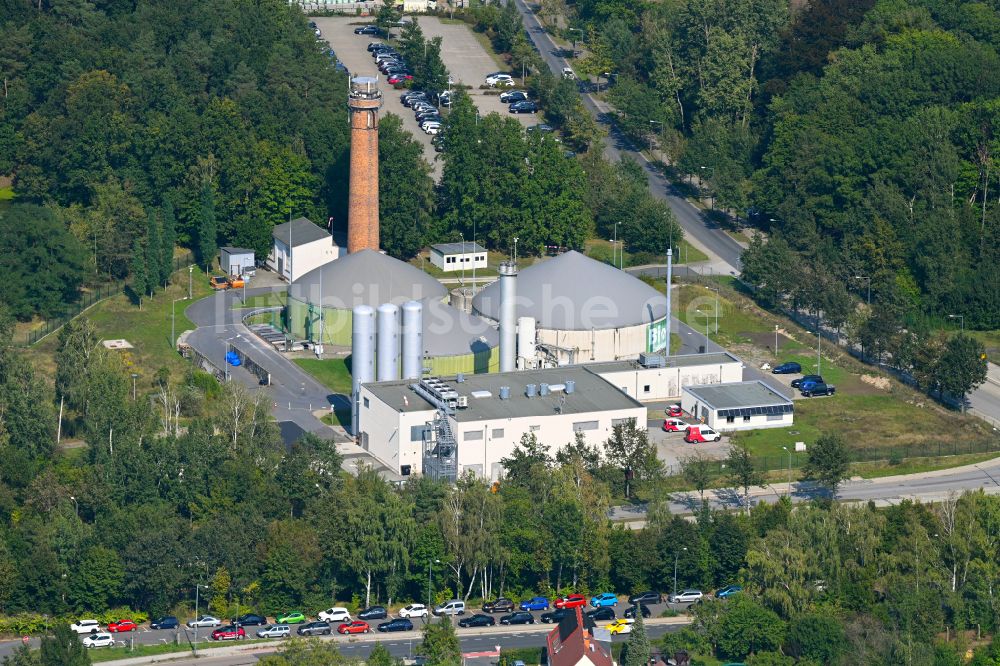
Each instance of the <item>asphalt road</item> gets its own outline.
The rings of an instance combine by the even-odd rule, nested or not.
[[[738,272],[741,266],[740,259],[743,249],[738,243],[706,218],[701,211],[679,195],[674,188],[618,130],[608,117],[607,113],[591,95],[581,89],[581,97],[584,105],[596,119],[608,128],[608,135],[605,141],[604,153],[610,160],[617,161],[626,155],[643,166],[651,193],[669,204],[683,230],[727,265],[729,271]],[[513,0],[522,16],[529,37],[553,73],[559,75],[564,67],[573,65],[560,55],[561,51],[551,39],[523,0]]]

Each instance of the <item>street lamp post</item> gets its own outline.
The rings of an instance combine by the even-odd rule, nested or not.
[[[648,122],[652,125],[654,124],[659,126],[660,149],[662,154],[663,125],[664,125],[662,121],[655,120],[651,120]]]
[[[138,374],[133,372],[131,375],[133,387],[133,392],[132,390],[133,396],[133,402],[137,401],[136,400],[136,382],[138,375]]]
[[[790,496],[791,492],[791,471],[792,453],[790,449],[786,446],[782,446],[782,449],[788,453],[787,483],[786,494]]]
[[[719,329],[718,330],[719,307],[719,287],[709,287],[709,289],[715,292],[715,302],[714,306],[715,312],[715,334],[718,335]]]
[[[964,335],[964,315],[950,314],[948,316],[949,319],[960,319],[961,331]]]
[[[710,202],[710,209],[714,209],[714,193],[713,189],[709,186]],[[713,176],[709,176],[710,178],[714,177],[714,167],[702,166],[699,168],[702,170],[710,170]]]
[[[571,27],[566,29],[568,30],[566,31],[580,33],[582,38],[582,30],[578,28],[573,28]],[[572,43],[573,55],[575,56],[576,39],[575,37],[571,39]]]
[[[69,498],[73,501],[75,509],[76,516],[79,517],[78,502],[74,495]]]
[[[440,563],[440,559],[428,559],[428,578],[427,607],[429,611],[431,607],[432,596],[432,563]]]
[[[778,337],[779,325],[776,324],[774,328],[775,335],[775,339],[774,352],[776,358],[778,354]]]
[[[853,277],[857,280],[867,280],[867,304],[870,309],[871,303],[871,277],[869,276],[857,275]]]
[[[705,333],[706,340],[710,333],[709,325],[710,319],[709,315],[699,308],[695,311],[702,315],[706,317],[705,326],[706,328]]]
[[[188,299],[192,299],[193,275],[193,271],[194,265],[189,265],[189,288]]]
[[[675,554],[674,579],[673,582],[673,594],[676,598],[677,592],[678,564],[680,551],[676,551]],[[688,551],[687,547],[682,547],[682,551]]]

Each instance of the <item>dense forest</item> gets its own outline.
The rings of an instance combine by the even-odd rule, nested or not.
[[[566,14],[588,39],[589,52],[581,67],[593,73],[618,73],[608,98],[620,109],[619,122],[637,141],[660,144],[681,173],[697,176],[718,205],[785,242],[795,258],[795,272],[813,282],[836,282],[865,300],[870,277],[872,302],[895,310],[900,320],[963,314],[967,328],[1000,328],[1000,276],[991,269],[1000,254],[1000,170],[996,166],[1000,56],[1000,8],[994,3],[942,0],[814,1],[789,5],[785,0],[676,0],[659,4],[626,0],[580,0],[567,6],[557,0],[542,0],[542,15]]]

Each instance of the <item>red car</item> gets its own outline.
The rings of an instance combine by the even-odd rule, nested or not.
[[[676,417],[670,417],[665,419],[663,423],[662,429],[667,432],[682,432],[686,430],[689,424]]]
[[[217,641],[224,640],[241,640],[246,638],[246,634],[244,628],[240,626],[229,625],[220,627],[214,630],[211,635],[212,639]]]
[[[371,629],[369,623],[358,620],[354,620],[356,621],[342,623],[337,630],[339,634],[357,634],[370,633]]]
[[[135,622],[129,619],[123,619],[108,624],[108,632],[127,632],[136,631],[138,628]]]
[[[554,605],[555,609],[568,609],[586,606],[587,601],[586,597],[580,594],[572,594],[567,596],[561,597],[555,600]]]
[[[412,75],[408,74],[393,74],[388,77],[387,82],[393,85],[400,83],[402,83],[407,80],[412,80]]]
[[[682,407],[678,404],[672,404],[665,410],[667,417],[678,417],[682,416]]]

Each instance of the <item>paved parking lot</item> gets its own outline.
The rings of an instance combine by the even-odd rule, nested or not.
[[[442,37],[442,58],[454,81],[473,87],[468,92],[483,115],[493,112],[509,115],[506,105],[500,103],[498,95],[487,95],[480,88],[488,74],[500,69],[490,55],[479,43],[467,24],[444,24],[436,17],[419,17],[419,23],[426,38]],[[431,137],[420,130],[411,111],[402,105],[399,98],[401,93],[385,83],[366,48],[368,43],[374,39],[370,36],[353,34],[354,28],[368,21],[361,17],[314,17],[323,35],[352,75],[380,76],[384,98],[383,113],[392,113],[402,117],[404,126],[424,147],[424,157],[432,166],[436,178],[440,176],[441,165],[430,141]],[[526,127],[541,122],[537,114],[512,114]]]

